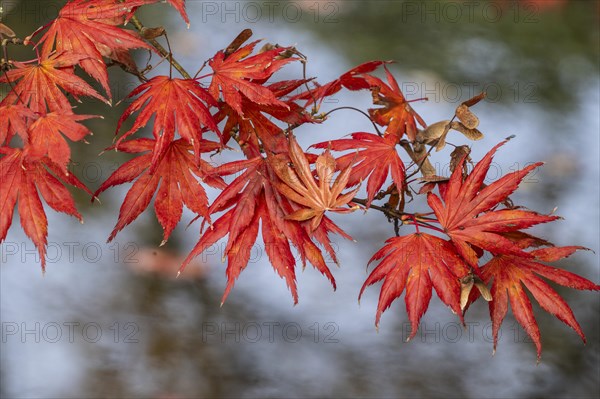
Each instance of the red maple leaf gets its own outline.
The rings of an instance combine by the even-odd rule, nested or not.
[[[72,66],[88,56],[66,52],[50,54],[47,58],[43,57],[30,64],[18,62],[13,62],[15,68],[0,77],[0,83],[17,82],[0,105],[19,104],[28,106],[33,112],[43,114],[47,112],[70,112],[72,107],[62,89],[71,94],[78,100],[78,96],[90,96],[109,103],[83,80],[75,75]]]
[[[277,176],[270,162],[259,156],[250,159],[228,163],[216,168],[215,172],[220,176],[236,174],[237,176],[215,200],[209,209],[209,214],[225,211],[202,236],[181,267],[181,273],[190,261],[228,234],[228,240],[223,252],[223,258],[228,257],[227,272],[228,283],[221,302],[224,302],[238,277],[248,264],[251,250],[258,236],[259,223],[268,259],[277,273],[286,281],[296,304],[298,300],[295,273],[295,261],[291,248],[292,244],[299,253],[303,265],[308,261],[330,280],[335,290],[335,281],[320,250],[312,238],[324,246],[335,261],[335,254],[328,238],[328,232],[334,232],[350,238],[325,216],[316,231],[310,234],[305,223],[285,218],[293,212],[294,208],[288,199],[279,193],[272,183],[277,180]]]
[[[465,160],[464,156],[454,171],[447,184],[444,199],[444,205],[438,196],[432,193],[428,193],[428,202],[444,230],[448,234],[458,251],[471,266],[476,267],[478,260],[477,254],[473,247],[481,248],[495,254],[517,255],[526,257],[530,256],[511,240],[505,237],[503,233],[514,232],[541,223],[549,222],[558,219],[558,216],[542,215],[535,212],[521,209],[493,209],[515,191],[523,179],[529,172],[543,163],[536,163],[517,171],[506,175],[489,185],[481,188],[497,148],[507,141],[499,144],[489,151],[463,182],[462,167]]]
[[[237,144],[241,147],[247,157],[251,158],[260,154],[261,145],[266,150],[273,153],[279,153],[287,151],[287,142],[283,130],[262,113],[261,110],[248,100],[243,98],[242,103],[245,110],[245,117],[240,116],[235,110],[225,103],[221,102],[219,111],[215,116],[215,121],[220,121],[227,118],[221,138],[223,146],[227,144],[235,131]]]
[[[381,79],[370,75],[365,75],[365,79],[371,86],[373,97],[373,103],[377,105],[385,105],[381,108],[369,109],[369,113],[374,121],[381,126],[387,126],[386,133],[395,136],[399,140],[405,133],[411,142],[415,141],[417,132],[417,128],[415,120],[423,127],[428,127],[419,115],[410,105],[403,95],[397,82],[388,69],[384,66],[388,84],[384,83]]]
[[[268,115],[293,126],[298,126],[304,123],[316,122],[305,110],[296,103],[282,98],[307,81],[303,80],[295,80],[293,81],[282,81],[266,86],[275,96],[286,104],[287,108],[269,105],[257,104],[242,96],[242,108],[244,112],[244,116],[239,115],[231,106],[223,102],[219,103],[219,112],[214,116],[217,122],[227,118],[221,138],[224,146],[228,143],[233,133],[236,132],[236,140],[249,158],[259,155],[261,147],[266,151],[275,154],[288,152],[288,144],[283,129],[274,123]]]
[[[209,218],[208,207],[208,200],[204,189],[194,175],[214,187],[221,188],[226,187],[220,178],[213,176],[212,171],[213,167],[201,159],[199,165],[190,152],[191,146],[183,139],[176,140],[168,144],[163,156],[158,160],[156,170],[152,174],[149,167],[154,156],[153,151],[156,145],[155,141],[150,139],[135,139],[120,144],[118,150],[130,153],[145,153],[122,165],[108,178],[94,194],[95,197],[110,187],[132,181],[137,178],[126,196],[120,209],[118,221],[108,240],[112,241],[118,232],[133,221],[145,210],[156,193],[154,204],[156,216],[164,231],[163,244],[167,241],[171,233],[181,218],[183,204],[202,217]],[[202,140],[197,143],[201,152],[207,152],[220,148],[218,143]]]
[[[357,90],[368,89],[370,86],[362,75],[368,73],[372,72],[381,65],[386,63],[386,61],[369,61],[358,66],[346,72],[336,79],[328,83],[299,94],[293,97],[293,100],[307,100],[305,107],[317,102],[322,102],[325,98],[333,95],[340,91],[343,87],[355,91]]]
[[[0,119],[0,145],[4,145],[5,141],[8,145],[16,133],[25,141],[27,140],[27,129],[30,120],[34,120],[37,116],[28,108],[21,104],[16,104],[14,105],[0,105],[0,115],[3,115]]]
[[[119,131],[123,122],[134,112],[140,111],[131,129],[124,133],[117,143],[117,149],[123,140],[148,124],[151,117],[155,117],[153,125],[153,135],[155,139],[155,147],[152,154],[151,165],[152,173],[174,138],[176,129],[182,138],[191,144],[198,160],[202,151],[200,147],[202,139],[203,126],[217,133],[219,130],[207,107],[218,105],[207,92],[196,80],[171,78],[167,76],[157,76],[140,85],[129,94],[129,98],[140,94],[124,112],[118,121],[117,132]]]
[[[228,57],[222,49],[209,61],[209,65],[213,70],[212,80],[209,87],[209,91],[215,99],[219,100],[221,93],[224,101],[241,116],[245,116],[242,102],[244,96],[253,103],[281,107],[285,109],[289,109],[288,105],[277,98],[275,94],[269,88],[261,85],[279,69],[296,58],[277,58],[287,49],[282,47],[270,50],[248,57],[252,52],[258,40],[240,48]]]
[[[493,258],[481,268],[481,273],[486,283],[492,282],[491,292],[494,299],[488,303],[493,326],[494,352],[498,342],[498,333],[503,320],[507,313],[509,301],[515,318],[533,340],[536,346],[538,361],[541,355],[541,341],[539,329],[533,313],[532,305],[523,287],[527,288],[543,309],[555,316],[576,331],[585,343],[585,336],[570,307],[560,295],[539,276],[564,286],[581,290],[600,290],[599,286],[588,280],[573,273],[543,264],[537,261],[552,262],[568,256],[582,247],[569,246],[571,247],[552,247],[535,250],[528,253],[531,259],[512,255],[500,255]]]
[[[125,2],[113,0],[75,0],[67,3],[59,12],[58,16],[50,24],[47,31],[39,41],[43,44],[41,54],[48,55],[54,49],[59,53],[64,51],[73,54],[79,54],[83,56],[78,63],[85,71],[102,85],[109,98],[111,97],[106,66],[103,60],[103,56],[109,56],[113,53],[125,52],[135,48],[152,48],[141,39],[136,32],[118,27],[118,25],[123,25],[127,16],[137,7],[152,2],[147,0],[132,0]]]
[[[432,295],[432,288],[435,288],[437,294],[444,303],[463,319],[460,303],[460,289],[459,278],[467,274],[470,270],[456,253],[451,243],[440,238],[424,233],[417,233],[410,235],[390,238],[386,241],[386,245],[373,255],[369,263],[382,259],[378,266],[374,269],[362,286],[359,296],[359,301],[366,287],[384,279],[380,294],[376,318],[376,323],[378,327],[381,315],[406,288],[405,302],[411,325],[411,333],[408,339],[413,338],[417,331],[420,319],[427,309]]]
[[[28,140],[26,150],[31,158],[40,158],[46,156],[51,160],[62,168],[65,173],[67,172],[67,165],[70,160],[71,153],[69,145],[62,135],[67,137],[74,142],[82,140],[87,135],[92,134],[86,126],[76,122],[97,117],[92,115],[78,115],[70,113],[65,114],[54,112],[41,116],[30,125],[28,131]]]
[[[188,28],[189,28],[190,24],[190,21],[185,8],[185,0],[167,0],[180,14],[186,23]],[[160,0],[155,0],[158,1]]]
[[[336,159],[339,169],[352,166],[352,173],[347,183],[348,187],[355,186],[368,178],[367,189],[368,200],[367,207],[370,205],[375,196],[381,188],[390,173],[395,184],[400,192],[404,186],[405,167],[396,150],[397,139],[394,135],[386,134],[382,137],[371,133],[358,132],[351,135],[352,139],[341,139],[312,145],[316,148],[330,148],[335,151],[358,150],[356,152],[344,155]]]
[[[82,222],[82,217],[75,208],[75,204],[69,191],[64,186],[64,182],[91,193],[73,174],[66,173],[61,166],[46,157],[34,160],[29,160],[23,150],[1,147],[0,153],[5,155],[0,159],[0,242],[5,239],[12,221],[14,207],[17,203],[21,226],[26,234],[34,243],[37,248],[41,258],[42,269],[45,269],[45,258],[47,242],[47,219],[39,195],[40,194],[51,208],[58,212],[62,212],[76,217]]]

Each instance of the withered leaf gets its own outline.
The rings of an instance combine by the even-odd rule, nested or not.
[[[8,36],[6,37],[12,38],[16,36],[13,30],[7,26],[1,23],[0,24],[0,38],[4,37],[2,36]]]
[[[159,27],[151,28],[144,27],[141,31],[141,34],[145,39],[150,40],[165,35],[166,32],[164,27],[160,26]]]
[[[450,167],[450,171],[453,172],[458,164],[462,161],[463,157],[467,162],[471,161],[469,155],[471,151],[469,147],[465,145],[461,145],[456,147],[451,154]],[[466,163],[463,163],[463,176],[466,172]]]

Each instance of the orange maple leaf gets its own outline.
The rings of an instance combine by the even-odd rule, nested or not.
[[[286,282],[296,304],[298,300],[295,269],[296,261],[291,250],[292,245],[296,248],[304,267],[307,260],[319,271],[328,278],[335,289],[335,280],[325,261],[322,253],[313,240],[321,244],[335,261],[336,256],[327,233],[334,232],[346,238],[352,239],[325,216],[315,231],[309,232],[304,223],[284,218],[296,209],[273,185],[277,177],[271,162],[258,156],[250,159],[227,163],[215,169],[215,173],[220,176],[238,175],[221,193],[215,200],[209,209],[210,214],[226,211],[204,233],[181,267],[181,273],[191,260],[209,248],[222,238],[228,235],[228,240],[223,252],[223,259],[227,258],[227,284],[222,300],[224,302],[240,274],[246,267],[250,259],[251,250],[258,236],[259,223],[262,233],[262,237],[265,245],[264,249],[273,268]]]
[[[82,140],[85,136],[92,134],[88,128],[76,122],[98,117],[93,115],[78,115],[70,113],[59,113],[53,112],[40,117],[28,127],[28,139],[26,150],[32,159],[46,156],[61,167],[66,174],[67,170],[67,165],[70,160],[71,151],[69,146],[63,135],[67,137],[74,142]]]
[[[28,136],[27,133],[28,125],[30,120],[35,120],[36,116],[29,108],[21,104],[16,104],[14,105],[0,105],[0,115],[3,115],[0,119],[0,145],[4,145],[5,142],[9,144],[11,140],[17,133],[25,142]]]
[[[42,46],[41,55],[49,55],[54,48],[59,54],[63,51],[84,56],[78,63],[82,69],[102,85],[109,98],[111,97],[108,79],[107,68],[103,60],[103,56],[110,57],[112,53],[124,52],[134,48],[142,48],[151,49],[152,47],[143,41],[136,32],[118,27],[118,25],[123,25],[127,16],[138,6],[148,4],[149,0],[136,0],[124,2],[112,0],[91,1],[87,0],[75,0],[67,3],[59,12],[58,16],[49,24],[47,32],[39,39]]]
[[[297,95],[292,98],[294,100],[307,100],[305,106],[305,107],[316,102],[322,102],[326,97],[331,96],[340,91],[343,87],[347,89],[355,91],[369,88],[370,87],[363,75],[367,73],[372,72],[381,65],[391,61],[381,61],[377,60],[366,62],[356,67],[355,67],[341,75],[340,77],[326,84],[320,85],[317,84],[316,88],[306,91]]]
[[[373,96],[373,103],[377,105],[383,105],[383,108],[369,109],[369,113],[374,121],[381,126],[387,126],[386,133],[394,136],[399,140],[405,133],[411,142],[415,141],[417,133],[417,128],[415,120],[423,127],[427,127],[426,123],[410,105],[403,95],[397,82],[385,65],[384,67],[387,79],[389,85],[385,83],[379,78],[369,75],[365,75],[365,80],[371,85],[371,89]]]
[[[278,191],[289,199],[303,207],[286,216],[286,219],[300,221],[310,220],[310,230],[314,231],[319,225],[326,210],[341,213],[348,213],[359,209],[358,205],[349,208],[344,206],[351,202],[359,188],[342,195],[348,183],[352,169],[350,164],[342,171],[333,182],[333,177],[335,173],[336,163],[329,150],[320,155],[315,162],[317,177],[316,181],[311,171],[309,162],[293,135],[289,139],[289,156],[292,166],[282,156],[274,156],[269,159],[274,170],[283,183],[276,182],[275,185]]]

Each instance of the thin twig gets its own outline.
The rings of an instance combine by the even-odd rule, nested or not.
[[[172,66],[186,79],[191,79],[191,75],[181,66],[178,61],[173,58],[172,54],[163,47],[159,42],[154,39],[146,39],[163,57],[167,59]],[[140,32],[144,29],[144,26],[137,17],[138,16],[133,15],[130,20],[136,29]]]

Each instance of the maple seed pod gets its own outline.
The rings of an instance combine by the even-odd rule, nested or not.
[[[471,112],[468,106],[461,104],[457,108],[455,113],[457,117],[463,124],[465,126],[469,129],[475,129],[479,124],[479,120],[476,115]]]
[[[470,271],[467,275],[459,279],[461,285],[460,304],[462,310],[464,310],[468,302],[471,291],[474,285],[476,287],[483,298],[488,302],[492,300],[492,296],[489,290],[482,280],[471,272]]]
[[[460,279],[461,288],[460,299],[460,304],[461,310],[464,310],[467,304],[469,299],[470,293],[474,284],[474,274],[470,273]]]
[[[475,128],[469,128],[463,124],[459,122],[453,122],[451,125],[451,129],[455,130],[463,134],[464,135],[469,139],[474,141],[481,140],[484,136],[482,132]]]
[[[475,285],[479,291],[484,300],[485,300],[489,302],[493,300],[493,298],[490,291],[483,281],[477,277],[475,279]]]
[[[470,99],[463,102],[462,104],[468,107],[471,107],[475,105],[485,98],[486,96],[486,92],[481,92],[481,93],[475,96]]]
[[[433,144],[443,135],[445,131],[447,126],[450,122],[449,120],[443,120],[430,125],[425,129],[419,130],[417,136],[417,141],[423,144]]]
[[[253,35],[253,31],[250,29],[244,29],[243,31],[239,33],[237,37],[227,46],[224,53],[226,58],[233,53],[238,50],[241,46],[243,44]]]
[[[259,49],[258,54],[259,54],[272,50],[276,48],[276,45],[274,45],[270,43],[266,43]]]

